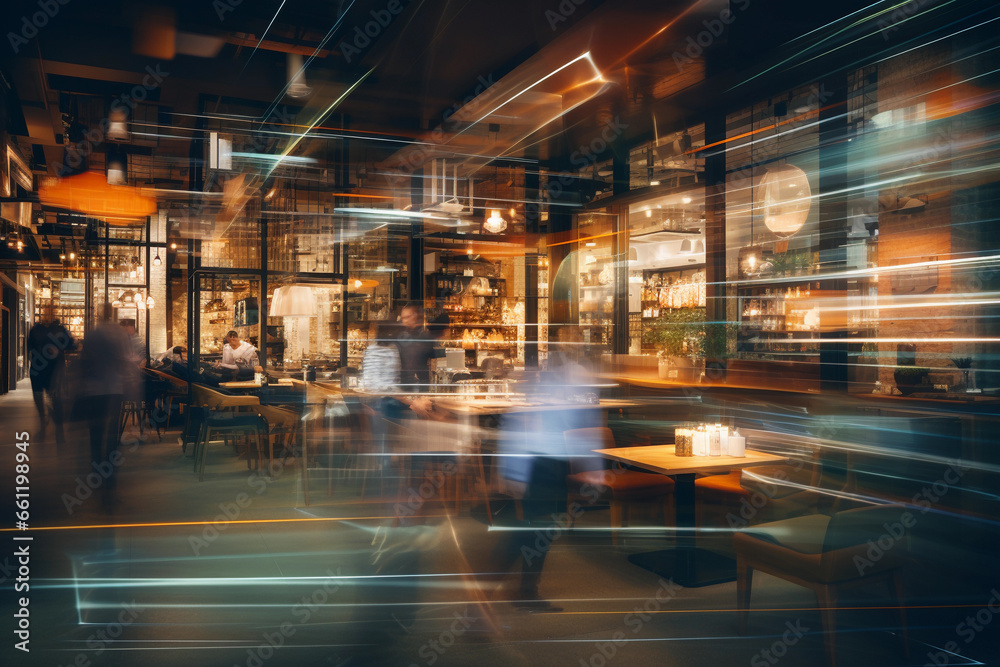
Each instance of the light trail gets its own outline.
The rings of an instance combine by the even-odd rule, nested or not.
[[[251,524],[280,523],[340,522],[345,521],[380,520],[395,519],[395,516],[365,516],[363,517],[347,517],[280,519],[229,520],[221,521],[214,520],[202,521],[142,523],[118,524],[105,524],[74,526],[70,525],[56,526],[32,526],[32,531],[77,530],[106,529],[157,527]],[[18,528],[3,528],[0,532],[17,532]]]

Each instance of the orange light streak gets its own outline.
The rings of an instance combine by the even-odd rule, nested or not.
[[[846,102],[840,102],[808,111],[798,116],[764,127],[753,130],[694,149],[685,152],[685,154],[690,154],[698,152],[739,139],[754,135],[763,132],[771,130],[786,124],[795,122],[808,117],[819,114],[819,112],[831,109],[846,104]]]

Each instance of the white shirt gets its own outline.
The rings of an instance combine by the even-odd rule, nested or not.
[[[257,350],[254,346],[245,341],[241,341],[240,345],[236,349],[232,349],[228,343],[224,346],[221,364],[222,367],[236,370],[241,367],[247,367],[252,368],[259,365],[258,359]]]
[[[172,362],[183,362],[182,358],[180,354],[175,354],[172,347],[168,350],[156,356],[152,359],[156,362],[163,363],[168,359]]]
[[[398,389],[400,377],[400,360],[398,351],[394,346],[373,344],[368,346],[364,353],[362,365],[362,384],[365,391],[382,392],[390,392]]]

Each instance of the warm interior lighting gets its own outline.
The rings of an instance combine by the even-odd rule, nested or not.
[[[171,242],[170,247],[172,250],[176,250],[177,249],[177,245],[176,243],[172,243]]]
[[[645,212],[645,214],[647,218],[652,217],[652,210],[650,209],[646,209]]]
[[[69,252],[69,258],[71,261],[76,259],[75,253],[71,252],[70,254]]]
[[[146,308],[150,310],[154,309],[155,301],[154,299],[151,295],[147,297],[146,302]]]
[[[125,153],[121,152],[108,152],[106,157],[107,163],[107,184],[114,186],[123,186],[128,184],[128,178],[127,157]]]
[[[268,315],[272,317],[316,317],[317,305],[316,297],[311,287],[304,285],[291,285],[277,288],[272,297]]]
[[[355,288],[359,288],[361,287],[363,283],[362,280],[358,279],[357,278],[354,282],[354,286]]]
[[[650,182],[650,186],[658,186],[660,185],[660,181],[658,180],[654,180]]]
[[[162,261],[160,257],[159,256],[158,251],[157,249],[157,253],[152,262],[154,266],[160,266]]]
[[[692,198],[689,196],[684,196],[682,199],[682,203],[685,204],[689,204],[692,202]]]
[[[121,107],[116,107],[111,110],[108,119],[108,129],[106,134],[106,138],[112,140],[128,140],[127,113],[125,109]]]
[[[485,231],[496,234],[503,232],[507,227],[507,222],[501,215],[499,209],[493,209],[489,218],[487,218],[483,225]]]
[[[304,72],[302,55],[295,53],[288,53],[286,60],[286,68],[288,80],[288,84],[286,94],[290,97],[298,99],[308,97],[312,92],[312,88],[307,84]]]
[[[776,235],[783,238],[791,237],[801,229],[808,216],[811,203],[811,191],[806,174],[799,168],[789,164],[782,164],[767,169],[758,187],[758,198],[763,214],[765,225]]]

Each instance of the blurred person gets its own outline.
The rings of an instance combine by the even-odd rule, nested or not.
[[[216,361],[213,367],[235,371],[237,377],[248,378],[253,376],[255,367],[259,366],[258,350],[247,341],[241,341],[238,332],[231,329],[224,337],[225,343],[221,361]]]
[[[412,304],[403,308],[400,319],[403,329],[396,337],[401,367],[400,384],[414,391],[426,391],[430,383],[430,360],[438,356],[437,348],[438,342],[436,338],[423,324],[423,307]]]
[[[403,388],[400,384],[401,368],[400,353],[395,343],[397,333],[389,322],[377,322],[374,327],[372,341],[366,349],[362,360],[361,377],[362,389],[369,394],[397,394],[374,397],[369,406],[381,417],[373,426],[373,436],[380,452],[385,453],[385,441],[388,423],[397,423],[402,419],[408,417],[411,410],[423,416],[428,416],[433,409],[428,397],[413,397],[398,394]]]
[[[430,320],[427,328],[433,339],[439,341],[443,341],[447,339],[450,331],[450,318],[447,312],[443,311]]]
[[[87,334],[79,362],[79,411],[86,416],[89,431],[92,467],[105,479],[103,501],[106,507],[112,502],[117,475],[118,453],[122,404],[128,391],[138,385],[138,371],[135,361],[135,347],[126,327],[113,325],[113,311],[110,306],[106,306],[102,320],[96,327]]]
[[[361,373],[361,383],[364,390],[370,392],[396,391],[399,385],[401,368],[400,355],[398,349],[391,338],[391,331],[388,322],[376,322],[373,327],[372,336],[370,343],[363,354]]]
[[[145,345],[138,334],[135,320],[131,319],[123,319],[118,322],[126,333],[129,343],[130,356],[134,363],[138,365],[144,365],[146,360]]]
[[[180,345],[176,345],[164,352],[153,357],[153,362],[162,365],[168,365],[171,363],[186,363],[187,351],[186,346]]]
[[[513,602],[515,608],[530,612],[549,612],[561,610],[542,597],[539,588],[543,567],[554,538],[567,528],[566,502],[570,455],[563,436],[564,431],[602,424],[599,409],[587,407],[580,399],[593,391],[591,376],[579,359],[579,349],[573,327],[561,327],[557,333],[556,351],[550,357],[548,370],[540,375],[536,384],[525,387],[528,403],[551,403],[551,408],[541,411],[510,412],[501,417],[499,438],[500,472],[511,488],[520,490],[523,520],[508,520],[516,530],[499,531],[499,541],[493,546],[490,571],[498,573],[494,578],[501,578],[512,565],[520,563],[520,584]]]
[[[64,442],[63,391],[65,379],[65,352],[74,350],[76,346],[71,335],[58,319],[54,319],[47,326],[40,322],[36,323],[29,332],[27,342],[30,364],[30,379],[34,401],[39,415],[40,429],[39,438],[44,438],[47,426],[46,413],[46,393],[52,405],[52,416],[55,427],[57,444]]]

